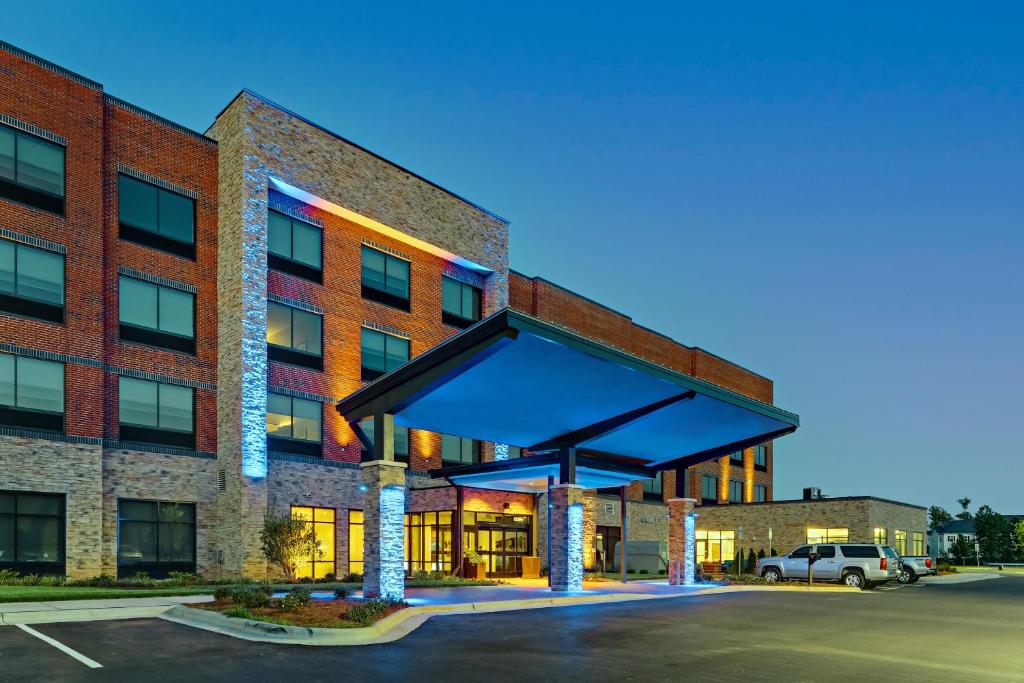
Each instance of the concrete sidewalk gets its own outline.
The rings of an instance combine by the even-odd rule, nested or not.
[[[198,595],[194,596],[181,596],[77,600],[0,603],[0,624],[25,624],[138,618],[158,616],[175,605],[200,603],[214,600],[211,595]]]

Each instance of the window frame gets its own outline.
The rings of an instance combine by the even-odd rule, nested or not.
[[[265,413],[269,415],[269,399],[271,395],[289,399],[289,415],[294,423],[295,416],[294,401],[302,401],[319,406],[319,435],[317,441],[275,435],[267,431],[266,436],[266,445],[268,452],[280,452],[315,457],[323,457],[324,427],[323,410],[324,406],[322,402],[299,398],[273,391],[268,391],[268,406]]]
[[[14,136],[14,179],[0,178],[0,197],[19,204],[62,216],[66,214],[67,188],[67,146],[18,128],[0,123],[0,128],[6,129],[12,132]],[[54,147],[60,150],[62,158],[61,171],[62,194],[58,195],[26,185],[17,180],[18,170],[18,156],[19,140],[24,137]]]
[[[299,519],[295,517],[296,510],[310,509],[310,520],[300,519],[303,523],[312,525],[315,534],[318,525],[331,527],[332,531],[334,552],[333,556],[325,554],[322,559],[317,559],[315,555],[311,555],[308,559],[303,558],[299,561],[307,563],[310,570],[309,579],[313,581],[325,579],[328,575],[336,576],[338,548],[338,508],[316,506],[312,505],[291,504],[289,508],[289,515],[292,520]],[[332,521],[320,521],[316,519],[316,511],[331,511]],[[321,576],[317,576],[317,565],[328,565],[332,570]],[[296,578],[308,578],[298,574],[297,568]]]
[[[729,495],[728,499],[730,503],[744,503],[744,494],[745,482],[742,480],[729,479]],[[738,491],[738,497],[733,497],[734,489]]]
[[[359,539],[363,541],[365,530],[365,518],[363,509],[349,508],[347,511],[347,538],[348,550],[347,567],[348,573],[352,573],[363,574],[365,567],[365,562],[363,542],[355,543],[356,536],[353,532],[353,527],[356,526],[360,527]],[[353,519],[354,513],[358,514],[358,520]],[[358,559],[352,559],[358,553]],[[359,567],[353,567],[354,563]]]
[[[311,222],[300,219],[286,213],[270,208],[268,212],[268,220],[267,224],[268,238],[267,258],[268,268],[318,283],[323,284],[324,245],[324,231],[322,227]],[[294,224],[297,222],[317,231],[320,245],[320,267],[314,267],[304,262],[271,251],[269,238],[270,228],[270,214],[277,214],[289,221],[289,236],[292,253],[294,256],[294,239],[295,233]]]
[[[447,275],[442,274],[442,296],[441,300],[442,322],[447,325],[460,329],[464,329],[476,323],[482,318],[483,306],[483,289],[461,281]],[[446,280],[452,282],[460,287],[460,302],[463,289],[467,288],[476,293],[476,308],[474,318],[467,318],[459,314],[446,310],[444,306],[444,285]]]
[[[642,492],[644,500],[661,501],[664,499],[664,485],[663,472],[659,470],[653,477],[642,480]]]
[[[805,536],[807,544],[813,545],[826,544],[850,544],[849,537],[849,527],[808,527],[805,531]],[[812,536],[811,531],[825,531],[824,536]],[[846,532],[841,534],[838,532]],[[818,540],[810,540],[813,538]]]
[[[926,552],[925,536],[924,532],[914,531],[911,534],[911,542],[912,556],[924,556]]]
[[[137,378],[124,375],[118,375],[118,427],[120,440],[146,444],[163,445],[191,449],[195,448],[197,435],[196,404],[197,400],[195,388],[180,385]],[[157,385],[157,393],[156,412],[158,427],[124,423],[122,414],[121,401],[122,396],[121,383],[125,380],[143,382]],[[191,390],[192,426],[191,432],[164,428],[159,426],[160,414],[160,386],[169,386]]]
[[[125,173],[118,173],[118,214],[119,236],[123,240],[192,260],[196,260],[197,222],[197,199]],[[124,221],[121,217],[121,182],[122,178],[154,188],[157,192],[157,232]],[[187,200],[191,203],[192,211],[192,241],[188,242],[158,232],[160,227],[159,200],[161,191]]]
[[[744,465],[744,452],[741,448],[741,450],[732,452],[729,455],[729,461],[731,466],[740,467],[742,468]],[[740,456],[737,458],[736,456]]]
[[[702,504],[714,504],[718,502],[719,482],[719,478],[713,475],[701,474],[701,488]],[[714,497],[709,497],[705,495],[705,484],[711,481],[713,485]]]
[[[754,457],[754,469],[760,471],[767,471],[768,448],[766,444],[760,444],[755,446]],[[762,462],[757,462],[760,458]]]
[[[18,284],[18,254],[21,249],[27,249],[41,252],[61,258],[62,301],[60,305],[13,293],[0,292],[0,311],[7,314],[53,323],[64,324],[67,299],[67,254],[33,246],[14,240],[3,239],[2,243],[14,245],[14,266],[13,277],[16,291]]]
[[[0,404],[0,424],[16,427],[40,430],[49,432],[64,433],[66,428],[67,396],[67,380],[66,363],[20,355],[4,353],[3,355],[13,358],[14,375],[12,381],[14,396],[14,403],[9,406]],[[19,367],[23,360],[46,363],[61,367],[61,400],[62,408],[60,412],[18,407],[19,375]]]
[[[393,433],[394,439],[394,462],[410,463],[411,443],[411,433],[409,428],[395,424]],[[371,442],[374,443],[374,418],[371,416],[363,419],[360,423],[364,433]],[[369,462],[374,460],[373,451],[367,449],[360,439],[360,462]],[[404,442],[405,448],[405,452],[401,453],[397,447],[399,443],[399,434],[404,432],[405,436]]]
[[[269,321],[269,310],[271,306],[279,306],[289,311],[289,326],[290,346],[275,344],[267,340],[267,352],[269,360],[311,369],[319,371],[323,371],[324,327],[324,315],[272,300],[267,301]],[[294,348],[294,333],[295,329],[294,318],[296,312],[316,317],[319,322],[320,353],[316,354]]]
[[[907,532],[904,530],[894,529],[894,544],[893,546],[897,553],[902,557],[907,555]]]
[[[119,339],[124,342],[133,343],[173,351],[196,355],[196,341],[197,319],[196,294],[191,292],[173,287],[169,287],[127,275],[119,274],[118,281],[118,309]],[[157,292],[157,322],[159,326],[160,310],[160,290],[167,290],[191,297],[192,307],[191,321],[192,325],[192,336],[187,336],[132,323],[127,323],[121,320],[122,282],[129,279],[143,285],[155,288]]]
[[[754,498],[753,502],[767,502],[768,500],[767,496],[768,488],[767,484],[759,484],[755,483],[753,489],[754,487]]]
[[[365,244],[361,244],[360,257],[360,274],[361,294],[362,298],[373,301],[407,312],[411,312],[412,268],[412,261],[394,255],[384,250]],[[371,285],[367,284],[363,275],[364,265],[364,257],[367,250],[376,252],[384,256],[385,269],[384,274],[386,286],[389,259],[407,264],[408,269],[407,292],[404,298]]]
[[[405,574],[410,575],[418,571],[439,571],[452,573],[454,561],[454,547],[456,532],[455,526],[456,510],[430,510],[423,512],[406,512],[403,521],[405,533]],[[431,564],[425,558],[425,551],[431,538],[430,528],[434,530],[435,538],[440,541],[444,538],[443,530],[448,529],[449,550],[438,549]],[[441,519],[446,512],[449,516],[449,520],[446,524]],[[433,523],[427,520],[427,515],[433,515]],[[418,550],[419,558],[415,557],[414,550]],[[417,538],[419,543],[414,542]]]
[[[145,572],[153,578],[167,578],[168,572],[177,571],[195,573],[198,559],[198,506],[196,502],[143,499],[126,497],[117,499],[117,550],[116,554],[117,572],[119,578],[131,577],[140,572]],[[121,523],[125,520],[135,524],[150,523],[154,526],[154,542],[158,560],[133,563],[122,561],[122,536]],[[192,529],[192,561],[163,561],[159,560],[160,550],[160,530],[161,524],[189,524]],[[155,505],[155,520],[132,520],[122,516],[122,503],[132,503],[143,503]],[[163,505],[187,506],[192,508],[192,519],[190,523],[174,522],[162,522],[159,509]]]
[[[442,440],[440,451],[442,467],[478,464],[482,461],[482,443],[478,440],[451,434],[441,434]],[[467,441],[470,445],[470,460],[461,459],[455,460],[449,458],[445,458],[445,448],[444,450],[445,437],[460,440],[459,448],[460,456],[465,453]]]
[[[62,493],[42,492],[27,490],[12,490],[0,489],[0,496],[12,496],[14,500],[14,512],[0,512],[0,519],[13,519],[13,549],[12,560],[8,561],[0,557],[0,569],[9,569],[25,574],[48,574],[63,575],[65,571],[67,555],[67,518],[66,495]],[[56,519],[58,523],[58,531],[59,543],[58,551],[60,559],[52,562],[18,561],[18,521],[20,517]],[[54,498],[60,501],[59,513],[55,515],[47,515],[36,513],[18,513],[18,497],[23,496],[42,496]]]
[[[873,527],[873,542],[878,545],[887,546],[888,544],[888,529],[884,527]]]
[[[386,369],[388,353],[388,338],[402,340],[405,344],[407,353],[403,365],[412,358],[411,339],[364,326],[360,326],[360,375],[362,381],[372,381],[391,371]],[[367,333],[383,335],[385,344],[384,349],[385,369],[381,370],[370,368],[365,365],[366,355],[364,349],[364,338]]]

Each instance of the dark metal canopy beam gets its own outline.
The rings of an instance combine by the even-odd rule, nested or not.
[[[790,426],[773,432],[742,440],[679,458],[663,462],[651,467],[662,471],[688,467],[721,457],[733,452],[768,442],[794,432],[798,427]]]
[[[451,466],[430,471],[431,478],[445,478],[453,476],[506,471],[511,472],[521,469],[560,464],[560,454],[556,452],[529,456],[516,459]],[[651,470],[643,465],[623,462],[605,457],[595,457],[576,453],[576,467],[600,471],[605,471],[633,476],[637,479],[651,478]]]

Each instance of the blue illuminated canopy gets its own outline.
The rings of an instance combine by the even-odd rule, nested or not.
[[[693,377],[685,375],[515,311],[503,309],[341,400],[337,410],[351,423],[376,414],[393,414],[396,425],[528,448],[533,452],[549,452],[571,447],[583,454],[613,462],[630,464],[647,471],[692,465],[793,432],[799,425],[799,416]],[[596,481],[609,475],[607,467],[589,473],[581,463],[577,477],[592,477]],[[515,462],[513,469],[545,468],[532,456]],[[478,471],[479,484],[494,475]],[[633,467],[627,474],[640,479]]]

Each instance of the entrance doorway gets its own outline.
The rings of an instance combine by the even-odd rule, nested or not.
[[[596,561],[597,567],[604,572],[613,572],[617,561],[615,553],[615,549],[621,538],[621,527],[597,525],[596,530],[596,547],[598,554]]]
[[[464,515],[464,546],[474,548],[486,562],[488,577],[503,578],[518,577],[522,575],[522,557],[532,555],[532,515],[473,512],[466,511]]]

